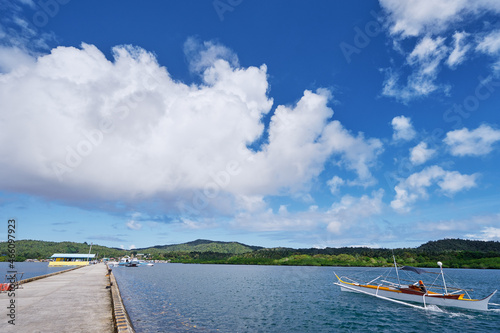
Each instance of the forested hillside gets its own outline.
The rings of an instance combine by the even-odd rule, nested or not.
[[[48,258],[55,253],[88,253],[91,245],[86,243],[66,242],[52,242],[33,240],[17,240],[15,243],[15,250],[17,258],[17,261],[23,261],[27,259],[44,259]],[[98,254],[101,257],[117,257],[125,255],[127,252],[123,250],[97,245],[92,245],[92,253]],[[7,261],[6,257],[8,252],[7,242],[0,242],[0,261]]]
[[[223,242],[199,239],[194,241],[181,244],[166,245],[162,245],[146,248],[141,248],[136,250],[141,252],[150,253],[179,252],[206,252],[225,253],[238,254],[250,252],[255,250],[262,249],[262,247],[255,246],[251,246],[236,242]]]
[[[437,241],[429,242],[417,248],[379,249],[360,247],[327,248],[323,249],[312,248],[306,249],[280,248],[267,248],[236,255],[227,253],[203,252],[194,252],[188,253],[176,252],[159,254],[175,262],[196,263],[243,264],[288,265],[342,266],[388,266],[393,265],[393,254],[399,264],[423,267],[436,267],[436,261],[443,261],[444,267],[463,268],[493,268],[500,269],[500,242],[490,242],[446,239]]]
[[[101,257],[120,257],[126,255],[135,255],[139,253],[147,254],[154,258],[161,259],[173,257],[189,257],[189,253],[195,252],[202,253],[242,254],[263,248],[261,247],[251,246],[235,242],[222,242],[206,240],[197,240],[188,243],[169,245],[164,245],[147,248],[142,248],[130,250],[124,250],[97,245],[92,245],[92,253],[98,254]],[[27,259],[46,259],[55,253],[88,253],[91,245],[87,243],[65,242],[53,242],[33,240],[19,240],[15,242],[15,248],[18,262]],[[0,261],[5,261],[8,253],[8,242],[0,242]],[[165,254],[172,254],[166,257]]]
[[[147,254],[151,259],[169,259],[173,262],[190,263],[247,264],[282,265],[351,266],[389,266],[393,264],[393,254],[399,264],[424,267],[436,267],[436,261],[443,261],[444,267],[465,268],[493,268],[500,269],[500,242],[453,239],[445,239],[436,241],[430,241],[416,248],[380,249],[361,247],[326,248],[322,249],[312,248],[304,249],[282,248],[264,248],[247,245],[235,242],[221,242],[206,240],[198,240],[182,244],[154,246],[154,247],[129,250],[128,251],[96,245],[92,246],[92,253],[98,253],[99,257],[117,257],[125,255]],[[51,242],[28,240],[18,240],[16,244],[17,261],[23,261],[27,259],[45,259],[56,253],[88,253],[90,245],[86,243],[64,242]],[[0,261],[6,261],[8,250],[6,242],[0,242]]]
[[[500,253],[500,242],[494,241],[467,240],[458,239],[445,239],[441,240],[435,241],[430,241],[416,248],[420,251],[432,253],[434,252],[457,251],[468,251],[473,252],[477,251],[482,252],[493,252]]]

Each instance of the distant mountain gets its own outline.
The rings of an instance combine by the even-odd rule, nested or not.
[[[500,253],[500,242],[496,241],[465,240],[463,239],[442,239],[444,240],[430,241],[418,247],[417,250],[430,253],[434,252],[457,251],[482,252],[495,252]]]
[[[136,251],[147,252],[152,249],[161,250],[169,252],[208,252],[223,253],[240,254],[250,252],[257,250],[263,249],[263,247],[246,245],[238,242],[228,242],[216,241],[201,239],[181,244],[165,245],[159,245],[151,247],[145,248],[139,248],[134,250]]]

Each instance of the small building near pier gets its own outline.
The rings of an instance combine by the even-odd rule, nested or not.
[[[49,267],[62,266],[84,266],[89,264],[95,258],[95,254],[71,254],[57,253],[50,256],[51,260],[49,263]]]

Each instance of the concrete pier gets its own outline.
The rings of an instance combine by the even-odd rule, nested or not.
[[[106,267],[103,263],[73,270],[27,283],[22,285],[22,289],[15,290],[15,297],[10,297],[4,292],[0,294],[0,332],[7,332],[99,332],[114,332],[112,296],[109,287],[110,281]],[[11,309],[7,308],[12,305],[14,299],[15,309],[15,325],[9,324]]]

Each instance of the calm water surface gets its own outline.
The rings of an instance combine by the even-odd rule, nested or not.
[[[314,267],[211,265],[157,264],[153,267],[139,267],[135,268],[117,267],[113,269],[119,285],[125,305],[137,332],[360,332],[500,332],[500,310],[478,312],[447,308],[431,310],[421,310],[377,299],[366,295],[341,292],[339,287],[332,284],[335,280],[334,271],[339,275],[370,279],[379,275],[380,269],[364,268]],[[500,270],[473,270],[451,269],[446,272],[451,281],[459,282],[462,287],[475,288],[472,297],[484,297],[494,290],[500,288]],[[500,303],[498,292],[490,302]]]
[[[38,276],[49,274],[55,272],[60,271],[71,268],[75,266],[67,267],[48,267],[48,262],[15,262],[14,265],[19,277],[21,272],[25,273],[22,278],[25,279],[33,277]],[[0,262],[0,283],[4,283],[4,278],[7,273],[9,269],[9,262]]]

